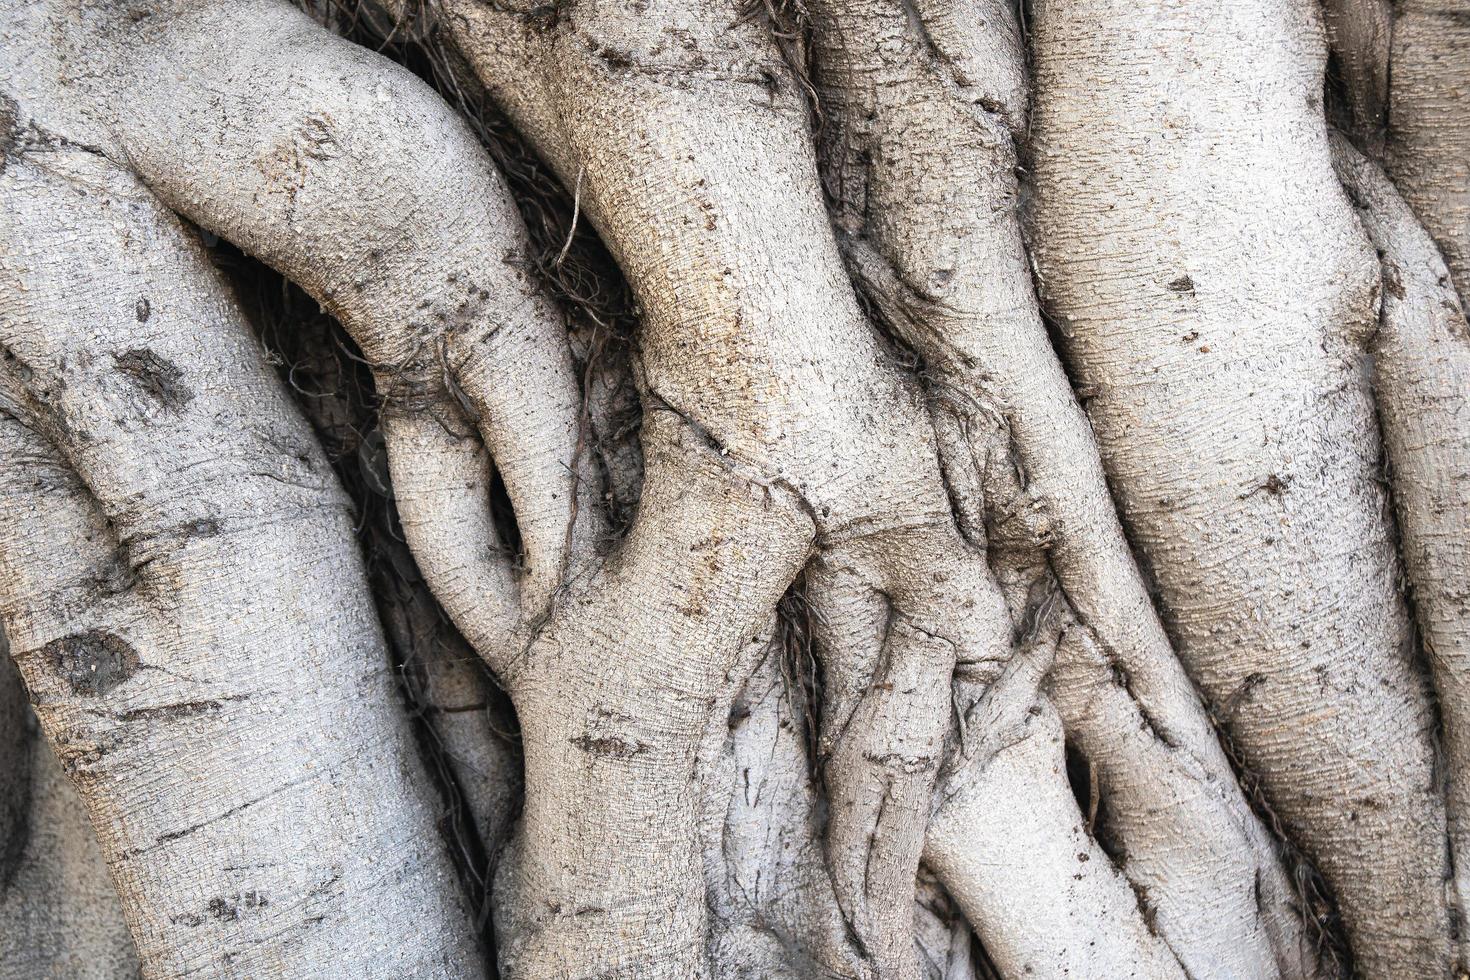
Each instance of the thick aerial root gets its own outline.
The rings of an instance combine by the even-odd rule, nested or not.
[[[1014,140],[1024,132],[1025,90],[1019,32],[1008,4],[995,3],[961,18],[944,3],[905,12],[897,6],[815,3],[818,80],[826,122],[828,179],[853,276],[885,320],[924,360],[933,391],[949,490],[968,535],[1004,547],[1008,540],[1034,552],[1031,565],[1049,562],[1080,622],[1072,628],[1090,653],[1064,656],[1053,691],[1069,736],[1095,757],[1125,851],[1127,878],[1147,899],[1147,913],[1193,975],[1260,974],[1280,959],[1287,974],[1311,971],[1295,952],[1301,933],[1272,844],[1242,798],[1201,706],[1176,662],[1117,523],[1090,432],[1048,341],[1034,297],[1018,222]],[[1093,947],[1035,933],[1015,905],[998,908],[980,929],[1010,964],[1041,960],[1088,975],[1111,972],[1100,964],[1163,954],[1170,970],[1174,959],[1143,926],[1132,894],[1116,924],[1118,947]],[[1074,896],[1077,919],[1108,920],[1121,913],[1108,891],[1124,879],[1098,864]],[[1015,616],[1024,618],[1028,590],[1051,581],[1046,568],[1017,569]],[[1077,832],[1057,809],[1032,829],[1039,835]],[[965,856],[934,848],[947,867],[964,866]],[[1188,854],[1171,845],[1180,838],[1202,842]],[[1257,879],[1268,882],[1264,909],[1257,903]],[[968,896],[946,877],[964,906]]]
[[[675,408],[759,480],[798,490],[818,517],[820,556],[809,579],[826,684],[822,740],[832,812],[826,845],[837,894],[857,946],[879,972],[903,976],[914,968],[905,948],[912,930],[908,885],[924,819],[914,789],[932,780],[938,700],[926,695],[954,657],[990,681],[1011,655],[1006,610],[954,615],[963,600],[981,607],[996,590],[979,554],[984,541],[943,546],[923,525],[949,525],[948,507],[933,503],[933,463],[913,456],[881,466],[885,479],[860,481],[882,454],[853,466],[851,444],[842,440],[865,403],[883,403],[895,434],[884,443],[932,448],[932,436],[915,430],[903,390],[872,367],[875,353],[844,289],[833,287],[831,242],[819,232],[808,183],[809,150],[792,126],[798,83],[738,16],[719,4],[668,4],[631,18],[607,5],[583,4],[542,19],[504,9],[450,10],[449,29],[496,97],[570,184],[628,274],[645,312],[643,373],[652,403]],[[1219,840],[1210,871],[1237,909],[1223,917],[1186,875],[1165,873],[1173,858],[1161,834],[1131,833],[1130,865],[1153,884],[1161,921],[1177,927],[1200,964],[1212,961],[1217,972],[1266,970],[1297,935],[1271,844],[1244,804],[1205,717],[1171,655],[1115,522],[1085,428],[1033,311],[1020,361],[1003,359],[1010,339],[992,344],[999,379],[1044,379],[1036,395],[1015,399],[1036,437],[1019,443],[1047,466],[1041,449],[1060,418],[1077,445],[1056,454],[1050,492],[1061,497],[1079,481],[1086,491],[1076,510],[1060,515],[1078,528],[1057,550],[1080,611],[1122,663],[1098,672],[1109,680],[1122,670],[1149,708],[1132,716],[1158,721],[1175,758],[1151,761],[1196,782],[1191,793],[1170,782],[1171,819],[1206,801],[1204,819],[1182,825]],[[998,234],[1020,269],[1010,279],[1023,309],[1033,309],[1014,217],[1007,216]],[[914,701],[899,708],[883,674],[919,664],[901,693]],[[1024,532],[1036,535],[1050,515],[1010,499]],[[882,221],[896,222],[903,209],[868,199]],[[773,240],[766,231],[770,215],[782,215],[790,233]],[[901,718],[915,751],[892,753]],[[897,762],[904,789],[878,797]],[[1011,102],[1020,90],[1018,57],[1008,64]],[[899,183],[875,190],[901,200],[918,196]],[[1008,183],[988,185],[979,200],[1005,199]],[[922,585],[923,597],[899,598],[897,585]],[[1151,795],[1123,787],[1118,798],[1151,803]],[[1255,905],[1257,874],[1266,881],[1264,914]],[[945,464],[953,498],[962,467]],[[1098,548],[1088,522],[1100,525],[1106,548]],[[760,78],[765,105],[748,97]],[[896,513],[915,515],[893,529]],[[1092,480],[1074,481],[1079,465]]]
[[[895,604],[893,643],[884,643],[884,615],[874,620],[855,605],[818,596],[840,641],[818,644],[832,695],[823,709],[828,791],[834,807],[825,843],[841,907],[869,969],[906,977],[916,968],[912,946],[913,888],[939,746],[948,722],[947,678],[958,644],[927,619],[943,620],[943,611],[904,588],[945,592],[936,582],[914,580],[932,562],[952,562],[965,546],[954,533],[935,460],[928,413],[884,355],[848,288],[819,197],[800,90],[762,29],[728,3],[672,3],[632,18],[616,4],[588,4],[539,26],[502,12],[523,68],[507,107],[533,139],[562,172],[629,277],[646,314],[640,345],[647,406],[680,414],[743,474],[779,499],[794,493],[813,517],[825,552]],[[952,606],[973,594],[968,587],[989,574],[975,551],[964,579],[949,586]],[[473,57],[494,92],[505,61]],[[781,215],[792,233],[774,242],[768,233],[770,215]],[[901,731],[916,738],[906,751],[886,751]],[[460,46],[473,54],[480,36],[465,31]],[[855,622],[873,625],[858,638]]]
[[[178,212],[277,268],[338,317],[374,367],[398,513],[422,572],[460,630],[497,670],[510,659],[517,629],[546,614],[556,587],[572,572],[572,554],[587,555],[604,528],[579,417],[579,393],[562,317],[535,283],[524,228],[503,183],[467,126],[432,90],[400,67],[334,36],[283,1],[255,0],[251,3],[182,5],[135,21],[117,10],[80,25],[59,17],[45,41],[95,66],[85,81],[94,97],[90,131]],[[454,732],[483,721],[483,713],[438,712],[430,725],[457,759],[460,778],[490,832],[505,819],[504,784],[479,775],[488,745],[483,731]],[[483,701],[482,678],[435,658],[426,677],[450,710]],[[490,507],[495,473],[510,496],[521,554],[504,545]]]
[[[146,28],[111,60],[114,91],[138,107],[114,123],[123,152],[154,190],[178,211],[283,271],[339,318],[375,366],[401,515],[426,576],[462,630],[485,651],[504,647],[515,624],[544,613],[575,552],[585,554],[603,529],[579,416],[579,392],[562,317],[535,283],[526,231],[502,181],[468,127],[431,89],[396,65],[339,39],[282,1],[256,0],[247,5],[203,5]],[[510,497],[523,550],[520,569],[508,550],[495,550],[489,512],[491,459]],[[178,73],[178,83],[160,88],[153,82],[162,72]],[[214,40],[227,31],[233,43],[222,53]]]
[[[1434,786],[1430,698],[1412,660],[1412,639],[1376,471],[1379,448],[1372,401],[1358,364],[1373,317],[1377,265],[1330,171],[1320,97],[1324,45],[1310,3],[1247,3],[1192,6],[1099,2],[1038,4],[1032,26],[1038,96],[1032,124],[1036,254],[1041,278],[1132,538],[1154,574],[1179,653],[1265,789],[1265,796],[1334,889],[1360,968],[1369,976],[1442,975],[1452,959],[1443,804]],[[1190,52],[1166,41],[1182,29],[1199,35]]]
[[[1440,248],[1463,304],[1470,300],[1470,114],[1466,110],[1466,93],[1470,91],[1470,3],[1465,0],[1403,0],[1396,4],[1390,57],[1388,167],[1395,184]]]
[[[1412,589],[1413,604],[1439,702],[1448,777],[1448,804],[1457,897],[1462,911],[1470,907],[1470,701],[1470,440],[1465,431],[1470,418],[1470,330],[1444,263],[1432,241],[1386,176],[1341,139],[1334,142],[1334,164],[1378,252],[1383,269],[1382,312],[1370,346],[1377,377],[1375,386],[1401,539],[1400,551]]]
[[[159,978],[203,970],[241,976],[339,969],[365,976],[475,976],[481,968],[455,879],[428,806],[428,789],[391,689],[384,646],[352,542],[352,524],[321,453],[275,383],[227,290],[198,244],[137,182],[91,151],[34,148],[8,160],[0,185],[6,207],[0,316],[4,323],[6,406],[0,429],[7,465],[0,470],[0,575],[6,629],[44,730],[90,812],[146,972]],[[383,917],[418,924],[413,939],[382,942]]]
[[[80,980],[124,980],[138,976],[137,957],[86,813],[49,747],[42,741],[19,676],[9,658],[9,649],[0,633],[0,953],[0,980],[31,980],[38,977],[74,977]]]
[[[444,796],[449,837],[484,922],[490,869],[521,806],[521,761],[514,740],[515,721],[509,699],[493,683],[484,664],[430,593],[402,535],[383,446],[374,438],[380,421],[372,394],[372,380],[339,327],[322,314],[317,304],[256,263],[242,262],[231,276],[261,341],[273,355],[288,386],[306,396],[297,399],[359,514],[359,535],[366,559],[368,579],[409,707],[421,724],[415,726],[428,766]]]
[[[505,674],[520,714],[527,773],[526,805],[520,832],[496,882],[497,924],[504,971],[516,977],[694,977],[704,975],[707,912],[698,833],[701,804],[695,761],[712,725],[726,726],[737,666],[756,635],[809,550],[812,526],[792,494],[768,491],[728,468],[682,420],[660,411],[644,419],[646,475],[639,520],[600,570],[569,583],[555,613]]]

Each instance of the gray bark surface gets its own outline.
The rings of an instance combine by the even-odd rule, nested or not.
[[[760,0],[383,1],[0,0],[0,616],[25,688],[1,674],[0,976],[62,975],[985,980],[995,977],[1454,977],[1464,973],[1470,709],[1465,673],[1470,464],[1464,284],[1462,0]]]

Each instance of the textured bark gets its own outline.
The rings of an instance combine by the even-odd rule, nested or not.
[[[7,584],[0,610],[43,728],[91,815],[146,973],[154,976],[306,973],[328,960],[363,976],[478,972],[478,956],[387,673],[385,651],[352,544],[349,514],[315,443],[274,382],[226,289],[193,238],[136,181],[97,154],[42,137],[12,149],[0,180],[7,216],[0,245],[5,333],[5,470],[0,475],[0,569]],[[384,940],[382,915],[417,924],[412,941]],[[71,288],[83,269],[89,288]]]
[[[1396,6],[1390,64],[1388,163],[1394,181],[1443,254],[1462,302],[1470,295],[1470,115],[1465,104],[1470,95],[1470,4],[1463,0],[1403,0]]]
[[[1015,141],[1024,137],[1027,93],[1018,24],[1005,3],[981,6],[815,3],[818,75],[834,172],[830,176],[858,281],[890,322],[924,359],[944,420],[956,430],[945,465],[951,491],[978,538],[992,543],[992,564],[1010,565],[1019,619],[1029,594],[1057,580],[1071,608],[1056,665],[1036,710],[1044,718],[1029,749],[1013,749],[997,774],[982,776],[984,753],[958,781],[987,783],[965,788],[968,825],[951,799],[937,813],[926,852],[1005,969],[1056,972],[1120,976],[1129,962],[1148,975],[1195,974],[1262,975],[1280,963],[1288,974],[1303,972],[1299,927],[1273,847],[1241,796],[1207,719],[1168,646],[1113,512],[1092,437],[1048,341],[1034,297],[1019,226]],[[1060,777],[1062,728],[1097,768],[1113,834],[1107,846],[1126,855],[1121,876],[1097,843],[1078,839],[1084,822]],[[1031,667],[1007,706],[998,689],[986,695],[987,712],[1026,719],[1050,660]],[[1030,866],[1034,892],[1016,888],[1015,877],[1039,840],[1062,862],[1047,873]],[[1077,919],[1075,935],[1057,929],[1048,915],[1059,895],[1072,895],[1062,920]],[[1005,835],[1027,813],[1035,816],[1035,841]],[[1084,941],[1104,920],[1117,947]],[[1008,862],[970,843],[976,837],[1010,849]],[[1183,837],[1202,842],[1195,852],[1183,854],[1166,843]],[[1048,555],[1006,553],[1036,543],[1037,531]],[[986,903],[967,903],[973,889],[988,895]],[[1007,727],[991,717],[982,730]],[[989,441],[975,436],[1000,426]]]
[[[643,306],[642,373],[653,418],[668,410],[704,434],[762,493],[814,519],[824,548],[811,580],[811,599],[832,631],[819,639],[828,687],[820,739],[833,805],[825,838],[838,904],[869,967],[898,975],[912,971],[912,883],[936,759],[949,719],[948,674],[957,650],[993,648],[1004,629],[998,594],[950,527],[923,406],[881,353],[848,288],[818,193],[800,89],[758,24],[725,28],[740,15],[733,7],[669,6],[635,19],[613,5],[586,5],[546,26],[501,15],[524,68],[501,58],[492,46],[463,45],[494,94],[516,90],[505,107],[549,159],[580,185],[582,206],[618,258]],[[745,562],[742,570],[769,591],[752,609],[761,622],[806,555],[811,524],[786,531],[783,563]],[[990,592],[994,600],[959,617],[911,565],[922,555],[941,560],[952,579],[943,593]],[[706,929],[700,909],[670,957],[670,975],[690,975]],[[760,212],[783,215],[792,235],[772,249]],[[649,477],[630,550],[650,514]],[[527,975],[544,975],[544,959],[521,962]],[[658,447],[645,421],[644,451],[652,459]],[[686,902],[698,901],[702,885],[694,878]],[[532,827],[534,789],[529,789],[527,826]]]
[[[444,798],[440,825],[447,829],[453,851],[482,921],[486,915],[489,872],[520,806],[521,785],[515,721],[510,703],[431,594],[402,536],[378,416],[382,401],[375,397],[371,372],[354,350],[351,340],[309,297],[257,263],[231,260],[217,248],[214,261],[225,265],[280,377],[294,393],[358,513],[358,538],[367,560],[368,575],[407,707],[418,720],[416,728],[426,761]]]
[[[1470,872],[1461,856],[1470,854],[1470,788],[1463,774],[1470,771],[1470,565],[1470,444],[1466,434],[1470,411],[1470,329],[1444,263],[1432,241],[1384,174],[1341,140],[1334,145],[1334,163],[1378,252],[1384,273],[1381,318],[1370,345],[1376,371],[1376,391],[1405,566],[1422,641],[1437,694],[1443,732],[1456,897],[1461,911],[1470,908]]]
[[[1443,3],[1285,0],[806,0],[324,2],[155,0],[0,0],[0,609],[44,733],[97,830],[95,845],[33,762],[14,769],[32,796],[0,814],[0,872],[56,882],[45,902],[0,884],[0,923],[37,931],[21,972],[140,969],[144,975],[477,977],[494,964],[508,978],[703,977],[976,980],[1007,976],[1326,978],[1339,972],[1338,909],[1363,976],[1453,976],[1462,956],[1467,526],[1466,320],[1453,288],[1458,67],[1424,19],[1463,20]],[[38,760],[15,689],[0,688],[0,754]],[[55,810],[55,834],[22,850],[21,816]],[[1329,115],[1404,187],[1328,134]],[[117,892],[112,907],[86,849],[97,845]]]
[[[1375,319],[1379,273],[1371,250],[1333,176],[1319,101],[1324,55],[1321,28],[1307,3],[1222,3],[1186,10],[1172,4],[1039,4],[1033,28],[1037,94],[1033,123],[1036,251],[1042,283],[1129,529],[1159,585],[1161,604],[1183,659],[1262,782],[1269,802],[1327,876],[1366,975],[1444,975],[1451,957],[1444,806],[1434,781],[1430,696],[1418,671],[1377,469],[1380,439],[1361,361]],[[1172,31],[1194,31],[1200,43],[1188,49],[1164,41]]]

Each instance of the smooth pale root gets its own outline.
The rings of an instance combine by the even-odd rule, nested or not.
[[[1184,977],[1184,973],[1169,948],[1146,928],[1129,885],[1089,833],[1066,781],[1061,726],[1051,706],[1043,701],[1022,735],[988,759],[969,782],[940,807],[930,825],[924,860],[949,886],[993,961],[1008,976]]]
[[[1361,349],[1374,323],[1378,273],[1374,256],[1333,176],[1320,103],[1324,49],[1314,4],[1242,1],[1191,5],[1095,1],[1037,4],[1032,36],[1037,92],[1032,127],[1035,250],[1043,292],[1054,314],[1132,539],[1152,573],[1180,655],[1263,784],[1270,803],[1327,878],[1342,911],[1359,966],[1369,976],[1443,975],[1451,966],[1444,806],[1434,782],[1430,695],[1417,667],[1378,475],[1379,439]]]
[[[9,658],[9,648],[0,632],[0,954],[0,979],[29,980],[36,977],[65,976],[88,980],[125,980],[139,976],[137,958],[86,813],[48,745],[40,736],[19,675]]]
[[[1092,654],[1063,659],[1063,680],[1050,689],[1068,732],[1098,766],[1128,857],[1125,872],[1143,894],[1163,936],[1194,975],[1258,975],[1279,967],[1289,974],[1305,972],[1299,924],[1272,844],[1240,794],[1226,760],[1153,611],[1112,508],[1091,433],[1049,343],[1035,299],[1018,219],[1015,140],[1025,129],[1026,87],[1019,31],[1009,5],[926,3],[907,11],[894,4],[813,3],[830,175],[856,276],[908,342],[919,350],[954,405],[1002,417],[1004,431],[993,447],[963,440],[950,455],[1017,456],[1028,479],[1024,496],[996,486],[990,474],[978,473],[974,493],[1002,524],[1017,510],[1049,547],[1051,565],[1092,637]],[[1047,941],[1045,956],[1059,969],[1069,955],[1082,975],[1112,974],[1094,955],[1119,962],[1120,949],[1051,940],[1029,929],[1030,911],[1003,901],[988,914],[988,941],[1014,929],[1006,948],[1021,963],[1027,941]],[[1111,922],[1123,909],[1116,940],[1131,936],[1141,962],[1158,954],[1131,895],[1120,907],[1110,892],[1112,877],[1091,868],[1086,889],[1062,890],[1072,903],[1063,916]],[[1065,808],[1036,808],[1031,818],[1049,820],[1055,846],[1071,854],[1077,818]],[[932,839],[927,850],[949,870],[981,867]],[[938,839],[949,847],[984,846],[949,832]],[[965,880],[941,875],[965,905]],[[953,494],[961,482],[958,465],[946,468]],[[1129,675],[1128,691],[1118,688],[1115,663]],[[1264,907],[1257,895],[1257,876],[1266,883]],[[995,784],[1019,778],[1014,765]]]
[[[426,756],[451,798],[446,819],[452,842],[475,885],[472,901],[482,894],[481,856],[492,861],[518,812],[522,793],[519,752],[509,734],[515,727],[510,700],[496,687],[483,662],[456,629],[424,583],[398,525],[372,498],[356,501],[363,510],[358,534],[368,562],[369,579],[394,664],[400,666],[405,695],[413,713],[424,723],[415,733],[428,741]],[[375,474],[363,481],[364,454],[373,451],[372,428],[384,425],[380,414],[343,375],[352,375],[351,353],[341,348],[336,330],[325,320],[287,302],[279,308],[280,317],[256,326],[289,365],[289,384],[312,395],[295,400],[333,459],[334,470],[361,495],[385,489]],[[270,302],[263,293],[280,285],[263,275],[249,297]],[[469,811],[461,815],[452,798],[462,799]]]
[[[363,976],[478,976],[481,958],[429,801],[430,790],[400,711],[344,500],[310,431],[285,397],[223,282],[199,242],[134,179],[92,151],[52,147],[9,158],[0,183],[7,221],[0,228],[0,319],[5,323],[7,415],[0,421],[7,464],[0,472],[0,611],[44,731],[93,820],[145,973],[166,978],[202,971],[228,976],[312,975],[328,969]],[[384,920],[406,931],[386,934]]]
[[[1461,909],[1470,908],[1470,869],[1462,855],[1470,855],[1470,744],[1470,328],[1444,262],[1428,234],[1383,172],[1339,138],[1333,144],[1334,164],[1381,259],[1384,285],[1380,323],[1370,345],[1376,372],[1375,389],[1388,459],[1403,561],[1412,588],[1413,604],[1439,702],[1448,775],[1448,806],[1455,862],[1455,885]]]
[[[14,89],[27,96],[19,109],[69,139],[94,142],[131,167],[174,210],[279,269],[339,318],[374,366],[400,517],[429,582],[454,619],[496,669],[504,665],[517,623],[544,613],[572,558],[602,534],[588,454],[579,451],[578,394],[562,316],[530,278],[531,255],[521,220],[502,181],[468,127],[426,84],[384,58],[337,38],[283,0],[163,5],[142,19],[103,4],[78,21],[57,4],[36,5],[14,17],[8,48],[33,61]],[[476,800],[482,824],[502,823],[500,796],[470,762],[493,752],[488,731],[440,713],[429,720]],[[511,498],[525,551],[523,575],[512,572],[512,555],[500,548],[489,508],[492,458]],[[443,686],[465,682],[432,644],[428,665]]]
[[[1465,0],[1404,0],[1396,5],[1390,57],[1388,168],[1395,184],[1443,253],[1462,303],[1470,296],[1470,113],[1465,109],[1470,90],[1470,3]]]
[[[337,315],[374,363],[395,477],[404,479],[403,514],[408,531],[427,543],[416,550],[434,561],[477,569],[472,585],[493,577],[505,583],[490,594],[430,578],[464,630],[472,633],[477,621],[499,622],[502,635],[521,617],[543,614],[572,557],[602,533],[589,453],[579,452],[578,389],[562,316],[531,277],[532,255],[521,219],[500,176],[468,127],[428,86],[399,66],[336,37],[281,0],[253,0],[248,4],[200,4],[141,31],[111,59],[114,92],[139,108],[116,119],[115,130],[129,160],[171,207],[279,268]],[[478,452],[481,439],[505,482],[526,553],[518,594],[509,585],[511,555],[493,556],[486,536],[461,534],[460,512],[489,503],[488,466],[472,480],[461,479],[465,457]],[[177,83],[155,90],[153,80],[166,72],[178,73]],[[494,603],[477,616],[463,614],[464,604]],[[425,424],[442,430],[438,438],[419,437]],[[445,488],[442,503],[426,499],[434,487]]]

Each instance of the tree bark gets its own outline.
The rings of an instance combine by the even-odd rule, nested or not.
[[[6,456],[15,463],[0,474],[0,556],[6,629],[44,731],[87,807],[148,975],[293,973],[330,961],[363,974],[478,973],[478,959],[453,874],[429,815],[425,781],[391,694],[382,638],[351,543],[349,514],[318,447],[269,374],[234,302],[193,237],[134,180],[95,152],[39,141],[9,159],[0,183],[8,217],[3,232]],[[386,942],[378,923],[384,914],[416,923],[411,942]],[[79,274],[91,284],[84,293],[70,287]]]
[[[1032,25],[1038,102],[1033,121],[1034,239],[1040,277],[1132,538],[1159,586],[1161,606],[1183,659],[1265,788],[1267,799],[1331,884],[1366,975],[1444,975],[1452,956],[1443,802],[1434,782],[1430,692],[1418,671],[1377,469],[1381,441],[1361,361],[1376,318],[1379,274],[1374,255],[1332,173],[1320,100],[1324,50],[1321,28],[1311,4],[1222,3],[1199,9],[1104,3],[1039,5]],[[1165,41],[1171,31],[1200,32],[1189,50]]]
[[[0,674],[0,754],[17,803],[0,814],[0,975],[802,978],[985,980],[995,977],[1449,977],[1465,970],[1466,548],[1470,511],[1462,230],[1460,0],[1131,0],[635,0],[365,2],[2,0],[0,41],[0,613],[46,745],[31,736],[20,688]],[[90,821],[90,833],[43,762],[49,746]]]

